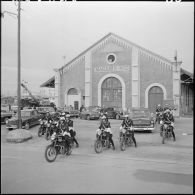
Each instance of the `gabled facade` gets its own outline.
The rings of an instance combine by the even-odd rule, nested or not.
[[[180,95],[180,70],[181,62],[174,63],[169,60],[118,36],[111,32],[71,61],[59,69],[55,69],[55,99],[56,105],[60,107],[71,105],[78,109],[81,105],[88,106],[114,106],[121,107],[124,109],[130,109],[134,107],[145,107],[154,112],[155,108],[157,104],[163,104],[165,100],[169,100],[173,101],[175,105],[178,105],[178,109],[175,115],[179,115]]]

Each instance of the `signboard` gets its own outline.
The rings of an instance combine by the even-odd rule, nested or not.
[[[94,68],[94,72],[125,72],[130,70],[130,65],[114,65],[116,66],[110,65],[106,65],[108,66],[98,66]]]

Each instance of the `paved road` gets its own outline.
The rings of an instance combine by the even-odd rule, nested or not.
[[[74,148],[71,156],[58,156],[55,162],[49,164],[44,157],[44,151],[49,142],[44,139],[37,136],[38,126],[31,128],[30,130],[34,138],[23,143],[18,144],[5,142],[5,138],[7,131],[2,124],[1,129],[1,189],[2,193],[145,193],[175,193],[179,194],[186,193],[193,193],[193,120],[186,118],[176,119],[175,130],[177,142],[168,141],[164,146],[161,142],[157,126],[155,133],[136,133],[135,136],[138,144],[138,148],[132,147],[123,152],[119,150],[118,131],[121,121],[111,120],[114,141],[116,146],[116,150],[106,150],[99,154],[94,153],[93,145],[95,138],[95,131],[98,125],[98,121],[88,121],[77,119],[74,120],[74,125],[77,130],[77,135],[80,146],[79,148]]]

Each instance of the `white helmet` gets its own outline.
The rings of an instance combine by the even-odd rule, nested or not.
[[[103,115],[101,119],[104,120],[102,119],[106,119],[105,115]]]
[[[128,118],[130,116],[127,114],[123,117]]]
[[[70,114],[66,114],[66,118],[70,118]]]

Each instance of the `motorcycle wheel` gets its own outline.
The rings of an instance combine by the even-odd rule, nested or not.
[[[101,140],[96,140],[94,146],[95,152],[97,153],[101,153],[103,148]]]
[[[47,140],[49,140],[51,136],[50,137],[50,132],[49,128],[46,129],[45,138]]]
[[[46,147],[45,153],[45,157],[48,162],[52,162],[55,161],[55,160],[57,156],[57,152],[56,148],[52,145],[50,145]]]
[[[69,148],[67,148],[66,156],[67,154],[69,156],[72,152],[72,150],[70,146]]]
[[[40,126],[38,132],[38,137],[41,137],[42,135],[42,128]]]
[[[166,135],[164,131],[163,130],[162,137],[162,144],[166,143],[165,142],[165,139]]]
[[[126,146],[125,139],[124,137],[121,139],[120,146],[121,151],[125,151]]]

